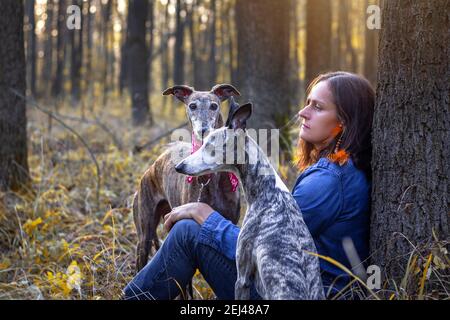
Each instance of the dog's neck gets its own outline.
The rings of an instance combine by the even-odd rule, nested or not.
[[[262,150],[252,138],[248,137],[246,144],[246,163],[242,164],[237,164],[235,167],[242,183],[242,185],[247,203],[250,205],[255,202],[260,198],[267,198],[267,189],[271,192],[283,191],[290,192],[280,178],[267,157]],[[256,163],[249,163],[248,158],[249,160],[248,152],[257,152],[257,159]]]

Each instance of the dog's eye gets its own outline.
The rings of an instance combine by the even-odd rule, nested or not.
[[[195,110],[197,107],[198,106],[194,103],[193,103],[189,105],[189,109],[191,110]]]
[[[210,106],[210,108],[211,110],[216,111],[218,109],[218,105],[216,103],[212,103]]]

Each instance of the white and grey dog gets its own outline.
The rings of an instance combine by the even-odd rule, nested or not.
[[[316,252],[315,244],[295,200],[272,166],[268,158],[254,140],[245,131],[246,121],[251,116],[252,104],[246,104],[231,112],[227,122],[228,126],[213,131],[199,150],[186,158],[176,166],[176,170],[181,173],[194,176],[223,171],[231,171],[240,178],[248,207],[237,242],[237,280],[235,286],[235,299],[250,299],[250,286],[253,280],[257,291],[262,298],[271,300],[280,299],[284,300],[323,299],[324,295],[317,256],[310,254]],[[238,150],[245,148],[245,160],[238,161]],[[245,142],[241,147],[235,143],[236,140]],[[257,154],[257,161],[248,161]],[[226,155],[230,151],[233,157]],[[265,173],[261,174],[264,168]]]

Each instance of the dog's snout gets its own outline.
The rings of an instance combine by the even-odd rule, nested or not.
[[[176,172],[181,173],[183,173],[184,169],[185,166],[183,162],[181,162],[175,166],[175,168]]]

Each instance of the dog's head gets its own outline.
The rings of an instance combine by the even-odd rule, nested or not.
[[[184,103],[186,107],[186,111],[193,130],[193,132],[197,141],[202,141],[202,138],[206,137],[208,133],[215,129],[220,127],[223,123],[220,111],[221,102],[222,102],[233,96],[239,96],[240,94],[236,88],[228,84],[220,84],[215,86],[209,91],[195,91],[195,89],[191,87],[183,85],[177,85],[167,89],[163,93],[163,95],[167,95],[171,94]]]
[[[248,103],[239,107],[230,110],[229,118],[227,121],[227,126],[212,131],[206,138],[201,148],[180,162],[175,168],[177,172],[193,176],[197,176],[215,172],[223,171],[236,172],[236,165],[245,162],[246,156],[246,139],[247,135],[245,131],[247,121],[251,115],[252,111],[252,104]]]

